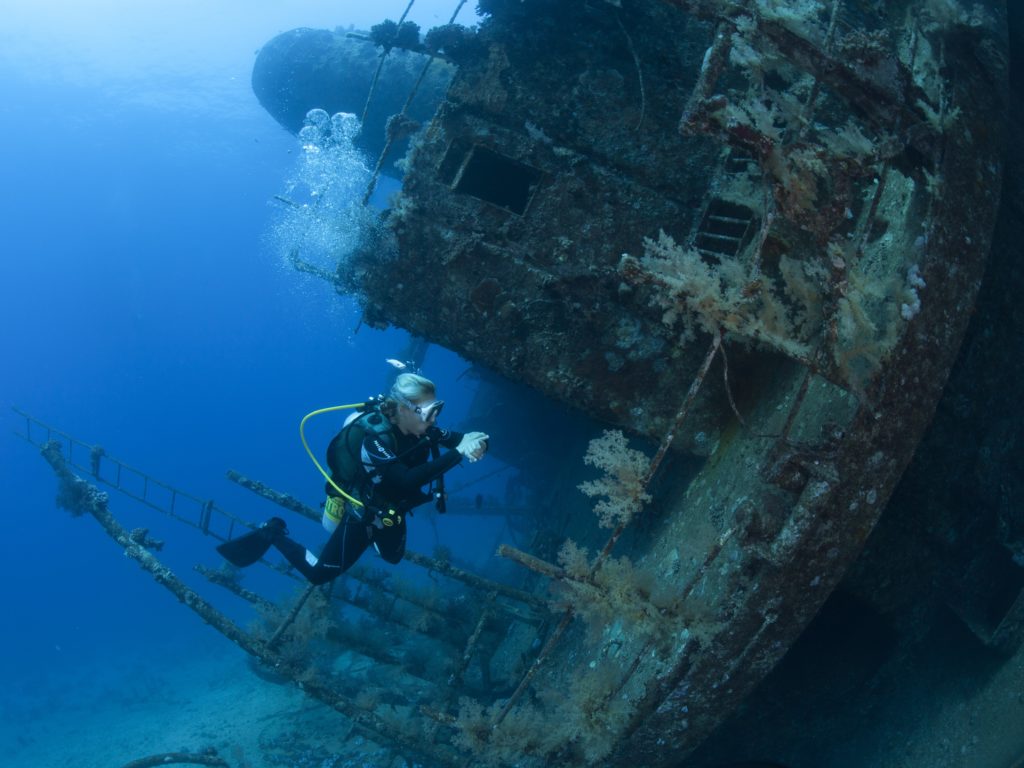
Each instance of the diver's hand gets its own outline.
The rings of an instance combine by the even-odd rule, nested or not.
[[[462,439],[456,447],[456,450],[463,456],[469,459],[470,462],[474,462],[483,457],[487,450],[487,442],[490,438],[487,434],[480,432],[471,432],[464,435]]]

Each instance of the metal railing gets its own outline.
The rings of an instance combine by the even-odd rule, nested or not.
[[[23,431],[14,433],[40,449],[50,442],[57,442],[68,465],[126,496],[148,507],[199,530],[203,533],[221,541],[226,541],[234,536],[236,525],[252,529],[252,524],[216,505],[213,500],[201,498],[156,479],[142,471],[108,455],[101,446],[89,444],[47,424],[13,406],[13,411],[23,419]]]

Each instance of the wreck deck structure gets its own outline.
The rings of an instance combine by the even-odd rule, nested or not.
[[[338,284],[362,296],[367,321],[401,326],[601,419],[707,461],[657,495],[658,521],[633,545],[630,569],[658,583],[656,592],[603,576],[616,535],[579,579],[605,592],[571,591],[582,615],[589,600],[607,602],[595,634],[573,627],[530,682],[533,697],[517,711],[520,721],[569,722],[561,748],[523,736],[505,760],[541,753],[563,764],[672,765],[691,752],[781,658],[857,556],[931,418],[962,337],[983,273],[999,201],[1007,85],[1004,19],[999,5],[729,2],[677,0],[670,2],[491,2],[473,45],[451,50],[457,71],[444,101],[410,152],[404,183],[386,222],[396,241],[395,254],[367,253],[339,266]],[[479,751],[494,757],[509,710],[505,704],[493,733],[480,733]],[[544,691],[574,691],[570,705],[552,705]],[[547,571],[555,579],[574,581],[564,568]]]
[[[594,1],[488,0],[477,30],[448,27],[429,52],[456,67],[447,94],[412,145],[401,192],[384,218],[386,235],[339,265],[334,283],[360,297],[367,323],[396,325],[657,446],[646,458],[609,433],[587,455],[607,472],[604,531],[588,513],[569,515],[527,547],[502,551],[523,569],[512,605],[483,584],[460,580],[482,609],[454,641],[416,618],[452,674],[442,679],[415,668],[397,685],[402,700],[349,698],[298,669],[294,677],[359,725],[438,765],[671,766],[692,754],[782,658],[856,559],[929,423],[964,333],[983,274],[999,202],[1007,93],[1007,60],[1003,4],[816,2],[685,0]],[[1011,647],[1019,641],[1019,598],[989,640]],[[275,645],[225,628],[249,652],[278,664]],[[493,435],[516,430],[510,414],[496,411],[481,427]],[[51,447],[47,456],[65,483],[75,483]],[[143,547],[114,532],[123,547]]]

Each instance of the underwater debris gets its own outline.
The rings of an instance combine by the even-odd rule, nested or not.
[[[58,442],[50,440],[40,445],[42,454],[55,472],[60,487],[85,483],[89,490],[76,492],[76,498],[81,500],[78,510],[81,516],[90,515],[98,521],[111,538],[124,548],[125,555],[135,560],[161,584],[177,596],[179,600],[200,616],[202,620],[269,668],[285,673],[309,695],[322,701],[350,719],[354,729],[371,738],[383,739],[403,748],[411,755],[420,755],[439,766],[457,765],[458,761],[442,746],[419,742],[417,734],[408,733],[408,728],[400,728],[372,710],[363,709],[355,702],[355,692],[347,693],[337,687],[337,682],[308,665],[291,666],[283,655],[260,637],[241,629],[185,584],[170,570],[132,538],[128,531],[123,528],[108,508],[108,496],[74,475],[63,454],[64,447]],[[230,580],[218,579],[221,583],[230,584]],[[387,647],[388,643],[381,643],[378,647]]]
[[[57,475],[59,487],[63,489],[69,486],[78,489],[84,484],[88,487],[85,492],[75,491],[75,497],[79,499],[78,516],[90,515],[96,519],[112,539],[124,548],[124,554],[139,563],[141,567],[152,575],[156,581],[166,587],[208,623],[228,638],[254,655],[260,655],[263,651],[262,645],[252,641],[245,633],[201,598],[140,544],[131,538],[131,534],[123,528],[108,508],[109,496],[75,475],[69,468],[62,452],[62,445],[55,441],[48,441],[42,446],[41,453]]]
[[[353,727],[368,738],[387,743],[438,766],[461,765],[464,760],[449,746],[451,724],[441,710],[418,709],[417,702],[427,699],[453,708],[458,695],[492,697],[511,689],[533,643],[547,632],[545,600],[537,595],[472,574],[445,557],[433,558],[413,554],[410,561],[444,577],[456,589],[415,588],[385,572],[354,568],[333,590],[306,587],[286,609],[239,585],[238,570],[195,568],[209,579],[255,606],[264,619],[246,631],[233,624],[141,546],[148,538],[138,530],[133,540],[110,513],[108,496],[93,487],[78,495],[88,501],[78,511],[96,517],[127,553],[211,625],[259,661],[258,674],[280,683],[291,681],[347,717]],[[63,484],[78,481],[70,468],[82,469],[70,457],[91,447],[65,435],[66,442],[37,442]],[[288,496],[233,472],[228,475],[238,483],[298,513],[317,518],[321,515]],[[238,520],[210,502],[197,506],[202,532],[219,537],[223,522],[234,528]],[[104,455],[96,472],[97,479],[132,497],[108,466],[122,466],[116,458]],[[149,499],[148,506],[177,518],[172,500],[188,495],[151,478],[147,485],[166,487],[173,494],[166,509]],[[50,436],[55,430],[25,416],[25,437],[33,442],[40,429]],[[431,733],[430,743],[415,746]]]

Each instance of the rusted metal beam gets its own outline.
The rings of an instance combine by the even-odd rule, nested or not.
[[[492,727],[499,726],[523,694],[548,657],[557,646],[562,636],[571,624],[574,614],[571,610],[564,612],[562,618],[538,655],[534,660],[530,668],[524,676],[515,690],[495,717]]]
[[[404,559],[428,570],[442,574],[465,584],[486,593],[493,591],[502,596],[535,608],[543,608],[547,605],[543,599],[524,591],[484,578],[453,565],[449,562],[426,556],[418,553],[407,551]]]
[[[204,600],[199,595],[178,579],[172,571],[132,538],[130,534],[108,510],[109,495],[70,472],[58,442],[52,441],[43,446],[42,454],[57,475],[60,486],[58,503],[74,515],[90,515],[98,521],[108,535],[124,549],[124,555],[138,562],[142,568],[151,574],[156,581],[169,590],[182,602],[198,614],[207,623],[252,655],[271,657],[264,644],[240,628]]]
[[[319,522],[322,516],[318,511],[300,501],[291,495],[279,492],[259,481],[249,478],[234,470],[228,470],[226,475],[229,480],[265,499],[269,500],[283,508],[307,518]]]
[[[467,668],[474,655],[479,639],[486,624],[492,613],[492,606],[497,594],[493,592],[488,595],[475,628],[468,640],[461,659],[456,669],[449,679],[449,690],[454,692],[460,684]]]
[[[201,565],[197,565],[193,568],[210,582],[222,587],[250,603],[262,609],[271,610],[276,609],[276,605],[253,591],[243,588],[236,579],[223,570],[212,569]]]
[[[411,621],[401,619],[393,615],[385,615],[374,607],[369,599],[350,598],[338,595],[331,598],[345,603],[374,616],[376,620],[394,625],[404,631],[425,635],[434,641],[450,647],[453,655],[457,654],[457,649],[452,642],[424,632]],[[207,578],[210,582],[221,586],[262,610],[275,612],[279,610],[279,606],[267,600],[260,595],[244,588],[236,581],[222,571],[210,569],[203,566],[195,566],[195,570]],[[389,664],[401,664],[398,657],[377,654],[370,657]],[[441,611],[416,605],[417,607],[441,616]],[[334,633],[335,639],[347,640],[349,636],[339,633]],[[389,588],[388,593],[397,598],[406,600]],[[365,655],[364,646],[355,649]],[[269,648],[274,646],[273,638],[267,644]]]
[[[52,441],[44,446],[41,453],[54,470],[59,482],[58,503],[75,516],[91,515],[114,541],[123,547],[125,556],[136,561],[160,584],[169,590],[211,626],[248,653],[259,658],[271,668],[280,668],[282,659],[262,641],[241,629],[180,580],[172,571],[135,541],[108,509],[109,496],[69,471],[59,443]],[[386,723],[373,712],[362,708],[315,676],[304,681],[292,680],[307,694],[325,703],[351,720],[354,727],[371,739],[384,739],[409,751],[430,758],[438,765],[453,768],[464,765],[464,759],[440,745],[425,743],[406,736]]]

